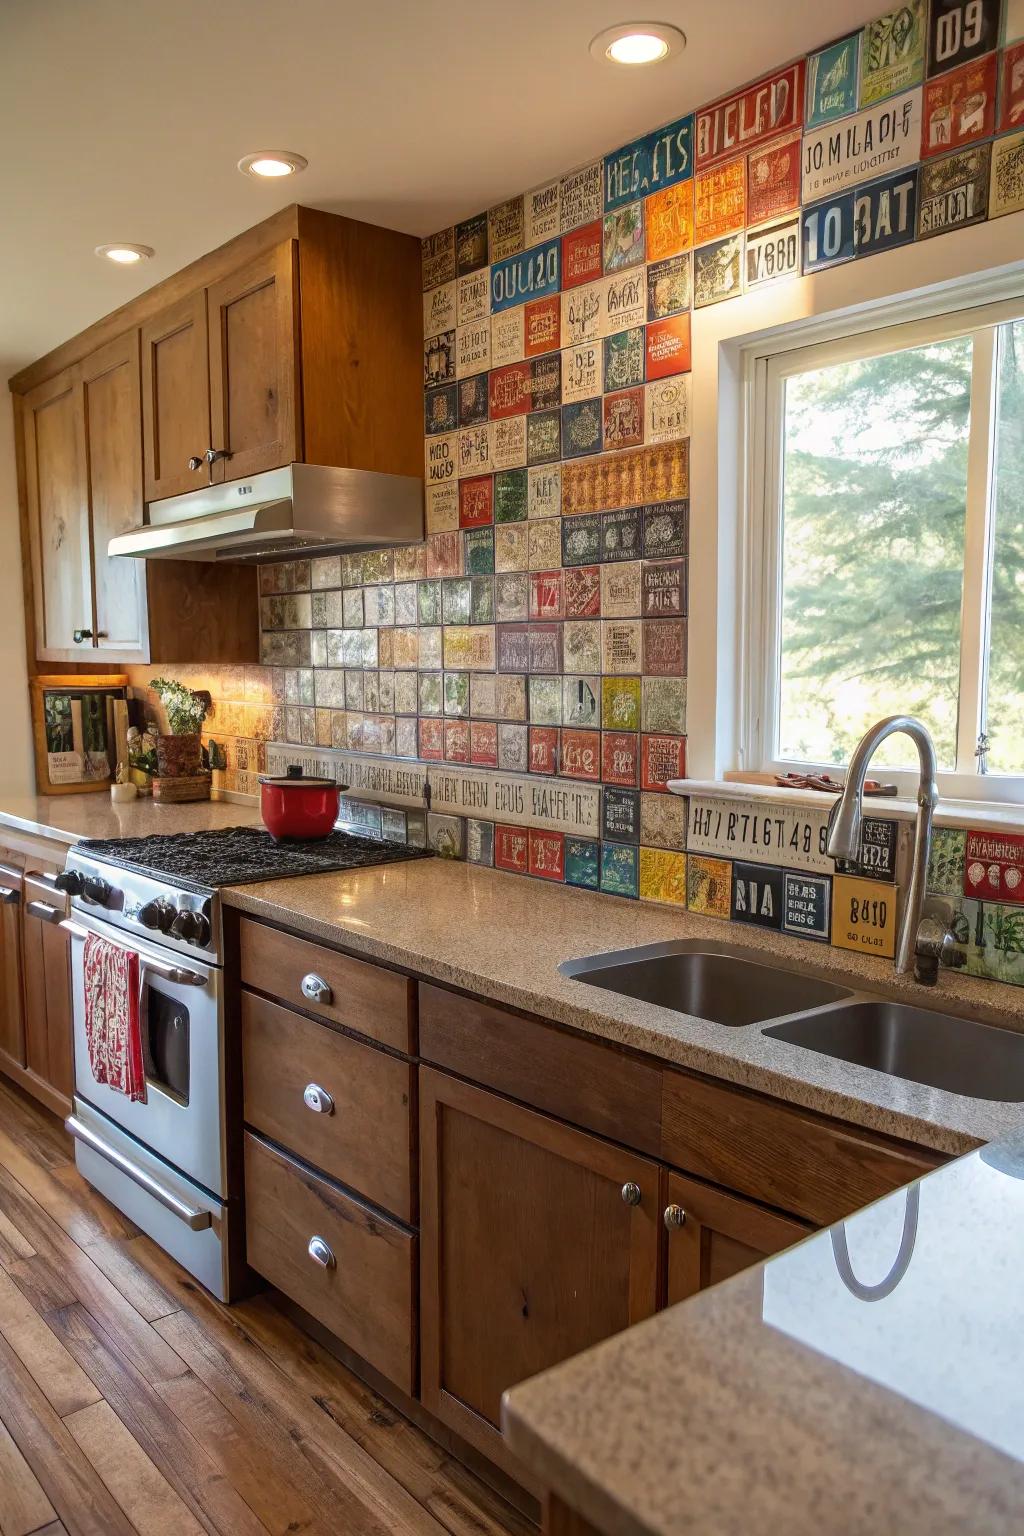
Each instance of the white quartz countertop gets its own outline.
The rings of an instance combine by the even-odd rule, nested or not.
[[[56,796],[3,797],[0,801],[0,827],[41,837],[69,846],[83,839],[135,838],[157,833],[191,832],[218,829],[235,825],[260,824],[259,808],[253,801],[240,802],[217,800],[176,805],[159,803],[147,796],[123,803],[113,803],[108,792]]]
[[[464,863],[434,859],[229,888],[221,894],[225,904],[383,964],[401,968],[694,1070],[947,1153],[961,1153],[1024,1125],[1024,1104],[994,1102],[937,1090],[854,1065],[766,1036],[761,1023],[732,1028],[599,988],[558,972],[565,960],[669,940],[695,938],[737,946],[753,960],[774,960],[856,989],[887,992],[908,1001],[1024,1029],[1024,989],[1001,987],[956,973],[944,973],[933,990],[894,974],[891,962],[671,909],[545,883]]]
[[[541,1482],[608,1536],[936,1536],[1008,1536],[1024,1529],[1024,1339],[1020,1290],[1024,1264],[1024,1136],[952,1163],[779,1256],[638,1325],[505,1394],[503,1422],[510,1446]]]

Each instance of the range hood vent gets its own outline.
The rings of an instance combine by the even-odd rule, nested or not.
[[[229,481],[149,504],[144,525],[109,541],[108,555],[139,558],[256,563],[281,559],[297,553],[312,555],[342,550],[353,551],[418,542],[424,537],[423,482],[418,478],[295,463],[242,480]]]

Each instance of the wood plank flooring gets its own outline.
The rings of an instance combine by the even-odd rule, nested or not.
[[[291,1323],[265,1295],[228,1309],[217,1302],[78,1176],[68,1138],[57,1120],[0,1077],[0,1536],[267,1536],[328,1536],[537,1536],[535,1527]]]

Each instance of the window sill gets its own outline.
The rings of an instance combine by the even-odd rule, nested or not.
[[[686,796],[701,796],[776,804],[828,807],[839,797],[819,790],[788,789],[751,778],[729,777],[722,780],[679,779],[671,781],[668,786],[673,793]],[[1024,832],[1024,805],[955,799],[940,799],[934,815],[934,826],[946,827],[994,828],[1004,831]],[[916,814],[916,802],[910,797],[867,796],[864,801],[866,811],[872,815],[911,822]]]

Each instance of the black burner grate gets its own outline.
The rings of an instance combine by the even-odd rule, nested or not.
[[[254,883],[281,878],[346,870],[432,856],[428,851],[336,831],[322,841],[275,841],[267,831],[259,827],[239,826],[218,830],[172,834],[155,834],[142,838],[80,841],[76,851],[123,869],[164,876],[185,887],[206,888]]]

